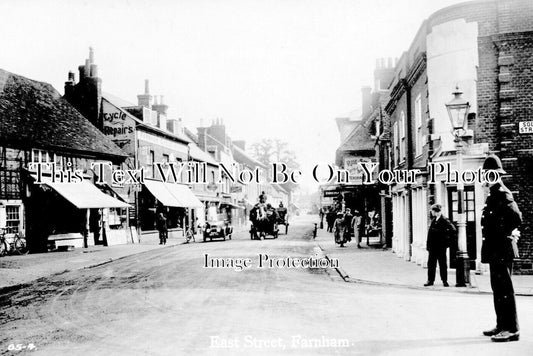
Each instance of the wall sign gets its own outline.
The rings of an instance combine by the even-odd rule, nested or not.
[[[533,133],[533,121],[522,121],[524,122],[519,122],[519,133],[522,134]]]
[[[122,110],[108,102],[104,98],[102,107],[103,117],[103,133],[107,136],[118,146],[130,156],[134,156],[135,144],[135,122]]]

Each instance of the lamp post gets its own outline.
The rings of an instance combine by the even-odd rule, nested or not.
[[[466,221],[466,215],[464,203],[464,184],[460,179],[457,184],[457,192],[458,216],[457,220],[458,234],[458,243],[456,273],[456,287],[465,287],[470,284],[470,263],[467,250]],[[457,168],[458,172],[462,172],[463,148],[464,136],[466,132],[467,120],[470,106],[468,101],[461,97],[462,93],[457,86],[453,93],[454,97],[446,106],[452,127],[452,132],[454,136],[454,141],[456,150]]]

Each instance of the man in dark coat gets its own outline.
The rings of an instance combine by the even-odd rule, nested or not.
[[[159,232],[160,245],[165,244],[167,239],[168,234],[167,219],[163,211],[160,211],[160,212],[157,218],[157,228]]]
[[[483,242],[481,252],[481,263],[489,263],[490,269],[490,277],[497,322],[494,329],[482,332],[486,336],[492,336],[491,340],[497,342],[506,341],[515,341],[519,339],[519,327],[517,317],[515,297],[511,278],[513,258],[517,257],[516,242],[520,234],[517,229],[521,223],[522,217],[517,205],[509,189],[500,182],[493,184],[488,184],[489,190],[482,216],[481,222],[483,235]],[[500,173],[505,174],[498,156],[489,155],[484,162],[483,169],[493,169]]]
[[[330,205],[328,212],[326,213],[327,231],[328,232],[333,232],[334,225],[336,217],[336,213],[334,209]]]
[[[432,220],[428,232],[426,249],[429,253],[428,258],[428,279],[424,286],[430,286],[434,284],[436,269],[436,265],[438,260],[441,279],[445,287],[449,286],[447,279],[447,272],[446,251],[449,246],[451,241],[455,240],[456,230],[455,226],[447,218],[442,215],[442,206],[439,204],[435,204],[431,206]]]

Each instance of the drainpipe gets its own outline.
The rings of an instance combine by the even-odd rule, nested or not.
[[[412,125],[411,95],[411,89],[406,79],[402,79],[402,84],[405,90],[406,100],[407,103],[406,108],[406,122],[404,123],[406,126],[406,139],[407,143],[406,154],[406,170],[412,170],[414,163],[413,144]],[[406,184],[406,190],[408,198],[408,210],[407,229],[409,236],[409,257],[412,258],[413,229],[413,199],[412,192],[410,184]]]

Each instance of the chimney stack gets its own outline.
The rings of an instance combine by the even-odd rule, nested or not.
[[[71,104],[94,125],[101,128],[100,114],[102,93],[101,90],[101,80],[98,76],[98,71],[97,66],[94,62],[94,49],[90,47],[88,57],[83,65],[78,66],[79,76],[79,82],[75,84],[75,76],[73,72],[68,72],[68,80],[65,84],[65,99]]]
[[[158,96],[154,96],[154,102],[152,106],[152,109],[158,112],[159,115],[163,115],[166,116],[167,114],[168,106],[164,104],[163,97],[161,94],[158,101]]]
[[[389,85],[394,77],[394,70],[395,68],[393,64],[393,59],[389,57],[388,59],[382,58],[380,61],[381,65],[376,67],[374,71],[374,91],[387,90]]]
[[[362,94],[362,116],[364,117],[370,113],[371,111],[371,89],[369,86],[365,86],[361,88]]]
[[[152,98],[153,98],[149,93],[149,80],[145,78],[145,93],[143,94],[137,95],[138,99],[138,105],[141,106],[151,109],[152,105]]]

